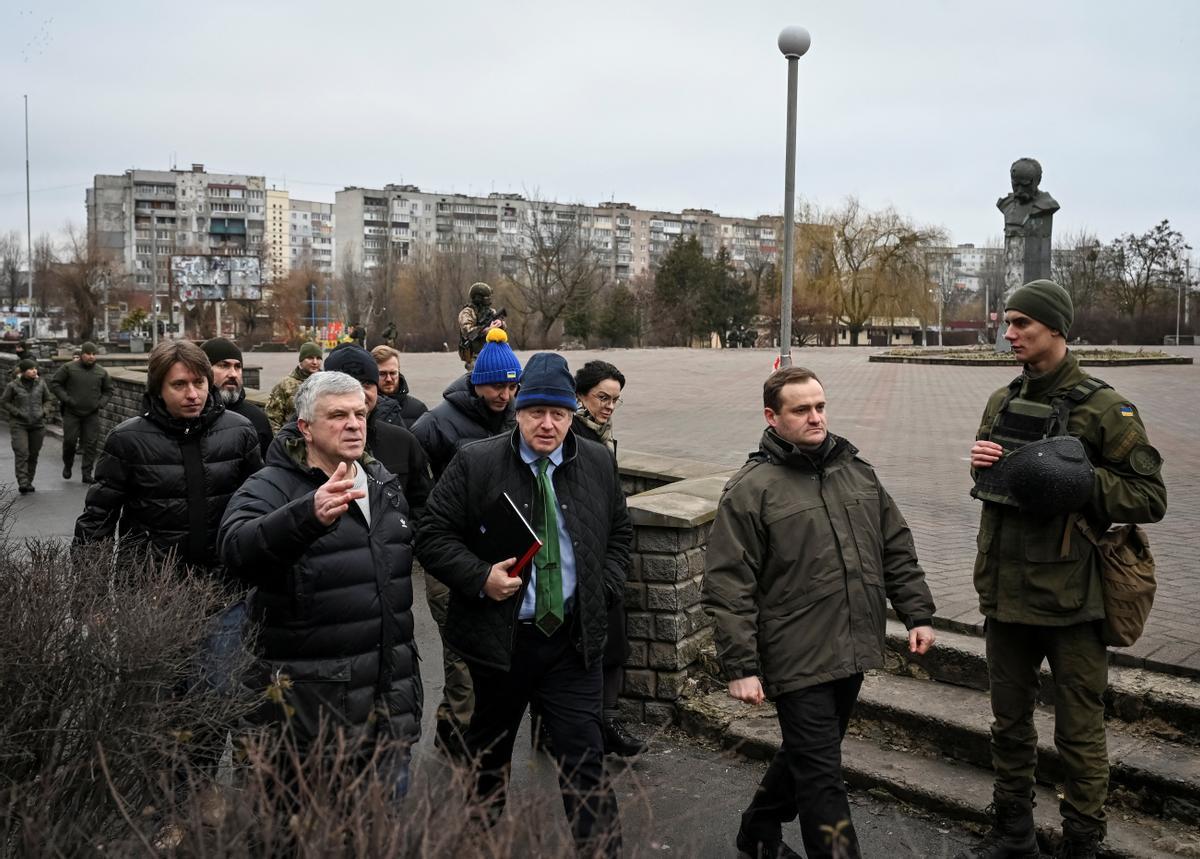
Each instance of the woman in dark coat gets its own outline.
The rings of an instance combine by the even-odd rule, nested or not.
[[[615,458],[617,446],[612,427],[612,416],[619,404],[626,378],[615,366],[607,362],[596,360],[585,364],[575,375],[576,394],[580,404],[575,414],[572,429],[579,438],[587,439],[604,444]],[[623,686],[625,661],[629,655],[624,604],[618,601],[608,611],[608,636],[604,659],[603,727],[607,753],[629,757],[645,751],[645,743],[630,734],[620,719],[618,698]]]

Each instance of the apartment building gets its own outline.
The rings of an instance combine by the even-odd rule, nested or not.
[[[308,266],[327,274],[333,274],[336,269],[335,242],[335,222],[333,204],[315,201],[292,199],[290,207],[288,229],[289,233],[290,265],[293,269]]]
[[[290,270],[292,257],[290,223],[291,202],[289,192],[272,187],[266,191],[265,239],[267,248],[263,277],[268,282],[275,282],[286,278]]]
[[[131,169],[120,175],[96,175],[86,194],[88,234],[97,247],[116,255],[135,286],[150,290],[155,274],[154,262],[157,258],[157,281],[159,290],[169,286],[169,258],[179,254],[259,255],[265,238],[266,198],[265,178],[260,176],[206,172],[203,164],[193,164],[189,170],[175,169],[164,171]]]
[[[727,248],[736,268],[746,269],[777,260],[776,240],[780,219],[769,215],[753,219],[723,217],[707,209],[686,209],[682,213],[642,210],[628,203],[611,202],[593,206],[527,200],[522,195],[493,193],[485,197],[424,192],[414,185],[386,185],[381,189],[349,187],[337,192],[333,208],[336,227],[335,255],[358,271],[374,268],[389,252],[402,261],[424,252],[446,249],[466,241],[495,255],[502,265],[511,261],[518,248],[529,245],[531,230],[561,224],[575,224],[580,238],[588,243],[616,280],[627,280],[635,275],[652,271],[676,239],[695,235],[707,256],[714,257],[722,246]]]

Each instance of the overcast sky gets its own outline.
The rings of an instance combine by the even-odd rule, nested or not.
[[[85,220],[84,191],[94,174],[203,162],[210,171],[257,173],[301,198],[331,201],[339,187],[403,182],[442,192],[529,191],[564,202],[628,201],[642,208],[704,207],[731,216],[782,212],[787,65],[774,44],[781,26],[798,23],[812,31],[812,49],[800,62],[797,193],[826,207],[853,193],[873,208],[891,204],[920,222],[944,225],[956,242],[984,243],[1002,232],[995,200],[1008,191],[1008,167],[1017,156],[1036,156],[1044,166],[1043,188],[1058,198],[1057,235],[1087,227],[1106,240],[1168,219],[1200,248],[1200,171],[1195,163],[1200,123],[1200,2],[988,2],[708,2],[352,2],[85,2],[5,0],[0,14],[0,231],[25,228],[23,94],[30,98],[34,233]]]

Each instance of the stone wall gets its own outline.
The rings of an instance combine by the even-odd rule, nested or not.
[[[627,632],[631,653],[627,662],[624,688],[620,703],[624,718],[661,725],[675,720],[675,704],[697,671],[700,652],[711,639],[711,625],[700,604],[707,541],[722,487],[732,472],[711,464],[629,452],[621,456],[620,466],[624,482],[635,485],[639,482],[659,485],[627,498],[635,533],[633,558],[626,585]],[[682,471],[706,473],[702,476],[681,479],[675,476]]]

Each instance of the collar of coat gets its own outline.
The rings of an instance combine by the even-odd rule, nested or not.
[[[299,430],[296,422],[293,421],[283,426],[268,451],[267,465],[287,467],[305,474],[323,483],[330,478],[322,470],[307,463],[307,447],[305,439]],[[372,467],[377,461],[365,450],[356,462],[366,470],[368,476],[372,476]]]
[[[576,459],[578,452],[578,444],[574,431],[568,430],[562,445],[562,463],[555,468],[560,468]],[[525,466],[525,463],[521,456],[520,447],[520,429],[518,427],[513,429],[509,437],[509,446],[514,456]]]
[[[818,449],[812,451],[803,449],[781,438],[772,428],[768,428],[763,434],[757,456],[767,461],[804,471],[814,473],[821,473],[839,467],[858,453],[858,449],[844,438],[828,432],[826,439]]]
[[[152,394],[148,391],[143,394],[143,413],[145,417],[163,429],[167,434],[181,437],[198,436],[207,431],[226,409],[215,390],[210,388],[208,397],[201,413],[196,418],[184,419],[172,416],[167,410],[165,402],[161,396]]]
[[[1078,357],[1069,350],[1062,362],[1055,368],[1039,376],[1030,376],[1027,369],[1023,372],[1022,381],[1021,396],[1026,399],[1038,400],[1069,391],[1085,378],[1086,374],[1079,365]]]

